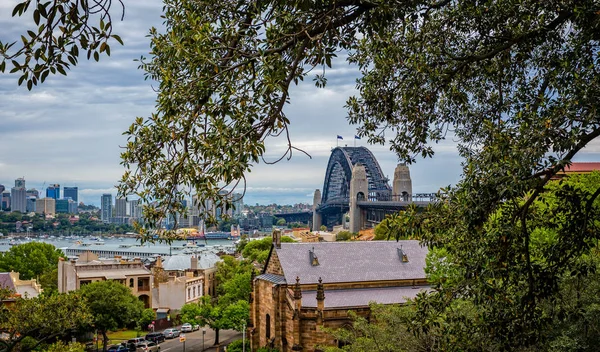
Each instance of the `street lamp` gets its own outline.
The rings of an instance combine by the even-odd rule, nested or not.
[[[202,345],[202,351],[204,351],[205,343],[205,338],[206,330],[207,329],[203,328],[203,332]]]
[[[246,324],[244,321],[243,326],[242,334],[243,338],[243,342],[242,349],[243,347],[243,352],[245,352],[245,334]]]

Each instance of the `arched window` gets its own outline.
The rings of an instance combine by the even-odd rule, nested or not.
[[[266,339],[269,340],[271,335],[270,332],[271,326],[270,315],[268,314],[266,314],[266,330],[265,328],[266,334]]]
[[[191,288],[188,288],[188,292],[187,293],[188,299],[190,299],[191,293]]]
[[[196,288],[194,285],[193,290],[193,297],[196,297]]]
[[[134,287],[134,280],[135,279],[131,278],[129,280],[129,287],[132,288]]]

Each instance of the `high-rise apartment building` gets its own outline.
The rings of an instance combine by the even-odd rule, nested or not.
[[[135,199],[137,200],[131,200],[127,202],[128,206],[128,208],[127,215],[133,219],[138,221],[141,217],[142,208],[141,203],[139,199]]]
[[[242,216],[242,212],[244,207],[243,199],[243,195],[240,193],[233,193],[232,196],[232,200],[234,205],[233,216],[234,217],[238,218]]]
[[[118,218],[126,217],[127,215],[127,199],[125,198],[116,198],[115,201],[115,217],[120,217]]]
[[[16,211],[20,212],[25,213],[27,208],[27,200],[25,184],[25,180],[23,178],[19,178],[15,180],[15,186],[11,190],[11,211],[16,212]]]
[[[111,221],[112,215],[112,195],[110,194],[103,194],[101,197],[101,218],[102,222],[108,223]]]
[[[58,184],[52,184],[48,186],[46,190],[46,197],[55,199],[60,199],[60,185]]]
[[[74,202],[78,202],[78,187],[69,187],[65,186],[63,189],[63,198],[71,198]]]

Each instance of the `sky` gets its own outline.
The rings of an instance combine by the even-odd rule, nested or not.
[[[124,20],[119,20],[120,10],[112,11],[114,33],[119,34],[125,42],[124,47],[115,42],[111,46],[111,57],[101,56],[100,62],[88,61],[84,57],[64,76],[49,76],[45,82],[31,91],[17,85],[18,74],[0,73],[0,181],[7,189],[14,186],[14,180],[19,177],[25,177],[27,187],[42,190],[49,184],[79,187],[79,200],[87,204],[99,205],[102,193],[111,193],[116,196],[116,185],[125,169],[120,164],[120,147],[126,143],[122,134],[137,116],[148,117],[154,110],[155,93],[134,60],[149,52],[149,40],[146,36],[151,26],[161,27],[161,0],[127,1]],[[315,87],[310,78],[291,90],[291,102],[285,110],[291,122],[290,128],[293,144],[309,153],[312,159],[297,152],[291,160],[284,160],[274,165],[257,164],[248,175],[244,204],[281,204],[312,203],[314,189],[322,189],[328,160],[332,147],[355,144],[356,126],[349,125],[344,104],[349,96],[356,94],[355,85],[358,70],[339,59],[334,68],[327,72],[328,84],[324,89]],[[414,193],[430,193],[457,182],[461,174],[461,160],[452,140],[435,145],[436,154],[433,159],[419,159],[410,168]],[[5,41],[19,37],[24,32],[27,20],[9,17],[17,0],[1,0],[0,5],[0,40]],[[391,179],[399,158],[385,146],[368,146],[364,140],[357,140],[356,146],[367,146],[378,160],[385,175]],[[276,160],[285,148],[285,139],[269,141],[265,160]],[[595,142],[593,159],[600,148]],[[340,135],[345,139],[337,141],[336,135]]]

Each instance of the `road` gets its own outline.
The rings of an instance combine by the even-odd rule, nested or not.
[[[224,351],[224,346],[231,342],[242,338],[242,334],[234,330],[222,330],[219,332],[220,348],[213,346],[215,335],[213,329],[205,328],[206,333],[203,340],[203,330],[185,333],[185,352],[199,352],[204,351],[209,352],[220,351]],[[161,352],[175,352],[184,351],[184,343],[178,338],[170,339],[160,344]]]

